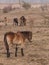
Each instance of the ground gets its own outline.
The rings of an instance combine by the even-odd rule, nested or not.
[[[3,25],[0,26],[0,65],[49,65],[49,26],[47,21],[45,24],[45,18],[43,16],[43,11],[42,13],[40,9],[32,9],[34,10],[31,9],[29,10],[21,10],[17,11],[17,10],[10,12],[6,14],[2,14],[1,12],[0,16],[1,14],[0,18],[5,17],[3,16],[7,16],[9,18],[8,25],[7,26]],[[16,58],[14,54],[15,52],[15,47],[11,47],[10,49],[11,57],[9,58],[6,57],[6,51],[3,38],[4,38],[4,36],[5,32],[10,31],[15,31],[13,32],[21,31],[22,30],[28,30],[32,31],[32,35],[33,33],[32,38],[32,42],[26,42],[26,44],[24,50],[24,54],[25,54],[23,58],[21,55],[20,49],[19,48],[18,55],[17,57]],[[24,27],[20,26],[22,27],[18,26],[13,26],[12,21],[14,17],[16,17],[20,18],[20,16],[21,16],[24,15],[27,19],[27,26],[22,26]],[[49,16],[49,12],[48,14],[49,11],[44,13],[45,16]]]

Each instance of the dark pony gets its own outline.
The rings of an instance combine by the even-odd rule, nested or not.
[[[13,24],[18,26],[18,18],[14,18],[13,20]]]
[[[20,19],[20,26],[23,26],[24,25],[25,27],[26,23],[26,18],[23,16],[21,16]]]

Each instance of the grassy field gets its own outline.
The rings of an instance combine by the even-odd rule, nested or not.
[[[49,18],[48,20],[49,16],[49,11],[42,12],[41,9],[32,9],[28,10],[18,10],[12,11],[6,14],[2,13],[0,13],[0,18],[3,19],[5,15],[6,17],[7,15],[8,21],[8,22],[7,26],[3,25],[0,24],[1,25],[0,28],[0,65],[49,65]],[[26,45],[24,49],[25,56],[23,58],[21,55],[20,50],[19,48],[18,55],[16,58],[14,55],[15,51],[15,47],[11,48],[13,47],[10,48],[11,56],[12,57],[8,58],[6,56],[6,52],[3,39],[4,37],[5,32],[10,31],[15,31],[13,32],[21,31],[21,30],[25,31],[23,30],[28,30],[32,31],[33,35],[32,36],[32,42],[30,43],[31,42],[26,42]],[[14,17],[18,17],[18,20],[22,15],[24,15],[25,16],[27,20],[26,23],[28,25],[21,27],[23,26],[19,27],[21,26],[13,26],[13,19]],[[44,17],[43,15],[44,13]]]

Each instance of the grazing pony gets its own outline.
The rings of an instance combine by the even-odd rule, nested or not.
[[[26,18],[23,16],[21,16],[20,19],[20,26],[23,26],[24,25],[25,27],[26,23]]]
[[[18,18],[14,18],[13,20],[13,24],[18,26]]]
[[[24,56],[23,50],[25,43],[25,39],[26,39],[22,33],[18,32],[16,33],[12,32],[9,32],[5,33],[4,37],[4,41],[7,52],[7,57],[10,57],[9,47],[11,44],[16,45],[16,50],[15,48],[16,52],[15,50],[15,56],[17,56],[18,45],[19,46],[20,44],[21,52],[22,56]]]

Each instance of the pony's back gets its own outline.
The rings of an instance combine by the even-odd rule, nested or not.
[[[25,42],[25,38],[23,34],[19,32],[18,32],[16,33],[15,34],[15,38],[12,40],[16,40],[14,42],[16,41],[16,44],[21,44]]]

